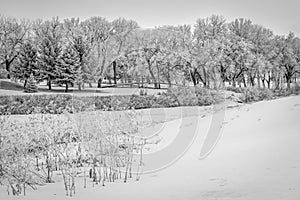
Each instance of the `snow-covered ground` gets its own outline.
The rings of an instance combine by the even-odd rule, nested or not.
[[[187,115],[182,119],[177,119],[167,122],[163,126],[156,128],[161,142],[154,146],[150,146],[149,153],[157,153],[160,157],[152,162],[160,162],[167,159],[168,154],[158,154],[174,144],[179,145],[177,149],[182,148],[173,134],[181,134],[178,130],[186,128],[187,136],[191,130],[196,130],[196,137],[192,144],[178,161],[174,163],[167,168],[153,173],[143,175],[140,181],[135,181],[135,177],[127,183],[107,183],[105,187],[98,185],[93,186],[90,182],[87,188],[83,189],[83,179],[77,178],[76,193],[72,199],[103,199],[108,200],[112,199],[151,200],[159,199],[168,200],[185,200],[189,199],[198,200],[252,199],[275,200],[279,199],[288,200],[300,200],[300,194],[300,106],[300,96],[293,96],[284,98],[244,105],[225,110],[225,118],[222,122],[221,138],[211,153],[204,159],[199,159],[202,146],[211,127],[211,123],[214,118],[209,112],[204,116],[202,112],[199,116]],[[21,196],[16,199],[40,200],[70,199],[64,195],[63,182],[58,182],[41,187],[36,191],[29,191],[26,197]],[[0,199],[15,199],[17,197],[7,196],[4,186],[0,190]],[[188,108],[187,112],[192,113],[194,108]],[[176,149],[176,145],[171,148]]]
[[[128,87],[130,86],[124,87],[111,87],[97,88],[97,85],[93,84],[93,88],[87,87],[86,85],[84,90],[80,91],[78,91],[77,87],[69,87],[69,92],[65,94],[65,88],[63,87],[56,86],[55,83],[52,87],[52,91],[49,91],[47,86],[45,82],[41,84],[38,85],[39,91],[40,92],[34,93],[27,93],[23,92],[23,83],[17,83],[8,79],[0,79],[0,96],[24,95],[40,95],[53,94],[51,95],[58,94],[71,95],[83,97],[81,96],[100,96],[123,95],[130,95],[134,94],[139,95],[141,90],[142,90],[148,94],[157,94],[157,93],[165,91],[165,89],[138,88],[136,86],[132,88]]]

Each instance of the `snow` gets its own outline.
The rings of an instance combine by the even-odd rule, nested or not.
[[[157,153],[173,145],[177,138],[172,134],[178,134],[179,124],[185,126],[187,131],[191,129],[191,124],[184,122],[196,123],[197,136],[191,145],[179,160],[163,170],[148,174],[142,175],[140,181],[135,181],[135,177],[127,183],[106,183],[105,187],[98,185],[93,186],[89,181],[86,189],[83,188],[83,178],[77,178],[76,193],[72,199],[109,199],[153,200],[157,199],[170,200],[182,199],[201,200],[226,200],[238,199],[249,200],[255,199],[274,200],[280,199],[289,200],[300,200],[300,130],[300,96],[293,96],[270,101],[266,101],[234,107],[226,110],[220,139],[211,153],[204,159],[200,159],[200,152],[210,127],[213,117],[208,110],[206,115],[200,114],[196,117],[192,114],[181,119],[175,119],[165,123],[157,133],[161,140],[156,146],[152,145],[148,154]],[[42,199],[47,200],[70,199],[65,196],[63,184],[59,179],[58,182],[40,187],[37,191],[28,191],[27,196],[14,197],[8,196],[3,186],[0,191],[0,199],[22,199],[35,200]],[[157,162],[168,158],[160,157]],[[193,112],[191,107],[188,112]],[[156,154],[167,156],[166,154]]]

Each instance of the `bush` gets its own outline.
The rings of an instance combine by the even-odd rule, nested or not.
[[[182,87],[178,88],[172,88],[161,94],[156,96],[154,95],[134,95],[112,96],[81,97],[75,97],[71,95],[63,95],[65,94],[57,95],[33,95],[11,96],[0,96],[0,113],[23,114],[43,113],[56,114],[60,114],[66,111],[71,113],[75,112],[97,110],[109,111],[116,110],[141,109],[155,107],[167,107],[184,106],[207,105],[216,102],[215,99],[214,93],[207,90],[199,89],[196,92],[194,88],[185,88]]]
[[[154,103],[156,99],[153,95],[149,96],[151,95],[144,96],[132,95],[131,97],[130,95],[129,106],[128,108],[132,109],[132,108],[136,109],[151,108]]]
[[[253,102],[264,100],[269,100],[273,98],[273,96],[274,96],[272,91],[266,88],[261,89],[255,88],[246,88],[243,92],[241,99],[244,103],[248,103]]]
[[[166,95],[170,97],[171,102],[177,101],[178,105],[183,106],[194,106],[198,104],[198,101],[196,96],[194,87],[172,87],[174,88],[169,88],[166,93]]]
[[[0,96],[0,113],[21,114],[43,113],[56,114],[60,114],[66,111],[71,113],[75,112],[97,110],[109,111],[118,110],[141,109],[155,107],[166,107],[189,106],[205,106],[219,103],[224,100],[224,95],[220,91],[203,88],[198,86],[196,87],[176,87],[170,88],[166,91],[158,95],[139,95],[107,96],[83,97],[78,97],[66,94],[56,95],[33,95],[11,96]],[[275,96],[285,96],[292,93],[296,94],[300,94],[300,85],[294,87],[291,91],[283,90],[274,91],[274,93],[268,89],[249,88],[243,89],[243,92],[241,96],[241,101],[245,103],[253,102],[267,99],[271,99]]]
[[[158,107],[175,107],[180,106],[180,105],[177,98],[174,94],[169,92],[164,92],[166,93],[161,93],[155,101],[153,105],[153,106]]]
[[[272,99],[274,95],[273,96],[273,92],[269,89],[265,88],[263,88],[259,90],[259,97],[260,99],[258,100],[268,100]]]
[[[278,97],[282,97],[287,96],[294,94],[295,95],[299,95],[300,93],[300,86],[297,82],[294,86],[289,89],[277,89],[273,91],[274,95],[274,96]]]
[[[177,87],[169,88],[166,92],[161,94],[158,99],[157,102],[159,105],[163,105],[164,107],[185,106],[205,106],[210,105],[221,102],[222,101],[222,97],[221,93],[217,91],[211,90],[197,86],[198,87]]]
[[[20,96],[1,96],[0,99],[0,113],[22,114],[42,113],[59,114],[63,112],[65,110],[72,111],[71,106],[72,108],[72,96],[70,95],[24,95]]]
[[[297,83],[290,89],[291,93],[292,94],[299,95],[300,93],[300,85]]]
[[[205,106],[214,104],[219,103],[225,99],[221,97],[223,96],[221,92],[215,90],[211,90],[206,88],[204,88],[197,86],[196,88],[195,86],[195,91],[198,101],[198,106]]]
[[[71,95],[24,95],[20,96],[0,96],[0,113],[21,114],[45,113],[54,114],[60,114],[66,111],[71,113],[74,112],[98,110],[108,111],[117,110],[140,109],[145,108],[151,108],[153,104],[155,105],[159,103],[154,95],[141,96],[137,95],[111,96],[82,97],[74,97]],[[169,103],[164,102],[166,106]]]

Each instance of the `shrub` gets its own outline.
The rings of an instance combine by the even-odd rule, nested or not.
[[[143,96],[134,95],[130,96],[130,102],[129,100],[130,106],[129,105],[130,110],[132,108],[136,109],[151,108],[155,101],[155,97],[153,95],[149,96],[151,95]]]
[[[290,89],[291,93],[292,94],[299,95],[300,93],[300,85],[297,83]]]
[[[258,100],[269,100],[273,98],[273,93],[270,89],[264,88],[263,88],[259,90],[259,97],[260,99]]]
[[[22,114],[43,113],[56,114],[60,114],[66,111],[71,112],[69,113],[75,112],[97,110],[109,111],[116,110],[122,110],[135,109],[150,108],[153,104],[157,104],[157,98],[153,95],[140,96],[138,95],[111,96],[82,97],[74,97],[71,95],[23,95],[21,96],[0,96],[0,113]],[[164,104],[168,105],[167,103]]]
[[[274,96],[279,97],[287,96],[291,94],[292,93],[288,90],[284,89],[277,89],[273,90],[273,92]]]
[[[178,105],[183,106],[193,106],[197,105],[198,101],[196,96],[194,87],[172,87],[167,90],[166,95],[172,98],[178,102]]]
[[[289,89],[275,89],[274,92],[273,90],[274,96],[279,97],[288,96],[293,94],[295,95],[299,95],[300,93],[300,86],[297,82],[294,86]]]
[[[159,95],[139,95],[107,96],[84,97],[80,97],[64,94],[59,95],[55,94],[51,95],[33,95],[11,96],[0,96],[0,113],[21,114],[43,113],[56,114],[60,114],[66,111],[71,113],[74,112],[97,110],[109,111],[118,110],[141,109],[155,107],[166,107],[189,106],[205,106],[218,103],[224,100],[223,95],[220,91],[203,88],[198,86],[196,87],[178,87],[170,88],[165,92],[163,92]],[[241,101],[247,103],[266,99],[270,99],[275,95],[283,95],[281,90],[274,93],[268,89],[248,88],[243,90]],[[300,91],[299,86],[293,89],[295,93]]]
[[[254,102],[259,100],[259,90],[256,88],[246,88],[243,93],[241,99],[243,102],[247,103]]]
[[[198,101],[198,105],[201,106],[205,106],[221,102],[223,98],[222,97],[222,93],[218,91],[214,90],[210,90],[206,88],[204,88],[197,86],[196,88],[195,86],[195,91]]]
[[[171,93],[166,92],[162,93],[157,97],[153,106],[158,107],[175,107],[180,106],[180,105],[176,96],[172,93]]]
[[[222,96],[220,92],[197,86],[195,87],[177,87],[169,88],[166,92],[161,94],[158,99],[156,103],[165,107],[184,106],[204,106],[213,104],[218,103],[222,101]]]
[[[270,90],[266,88],[261,89],[255,88],[246,88],[243,93],[241,99],[243,102],[247,103],[259,101],[263,100],[267,100],[272,99],[273,95],[273,92]]]

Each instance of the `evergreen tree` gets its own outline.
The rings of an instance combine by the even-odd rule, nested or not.
[[[39,38],[39,50],[38,48],[39,55],[40,75],[39,80],[47,80],[48,84],[49,90],[51,90],[51,83],[56,79],[57,75],[57,70],[60,66],[60,59],[62,55],[63,48],[62,33],[62,28],[60,23],[57,18],[55,18],[51,20],[53,21],[46,21],[40,28],[36,33]]]
[[[88,28],[84,23],[80,23],[79,19],[71,18],[72,19],[68,19],[64,20],[64,25],[65,33],[67,40],[71,43],[72,47],[76,52],[79,59],[80,65],[80,71],[79,75],[76,80],[76,84],[78,85],[78,90],[82,89],[84,85],[84,82],[89,82],[90,80],[90,76],[92,76],[93,72],[89,69],[90,63],[90,62],[89,58],[92,50],[93,42],[94,39],[91,34],[89,29]]]
[[[60,60],[60,64],[58,68],[56,70],[57,75],[55,79],[55,82],[59,84],[65,84],[66,87],[65,92],[68,92],[68,85],[74,83],[78,76],[79,75],[80,77],[80,72],[79,68],[80,64],[80,61],[76,52],[72,47],[71,45],[67,45],[65,49],[64,49]]]
[[[77,57],[78,57],[80,66],[78,70],[79,70],[77,76],[76,84],[78,85],[78,89],[81,90],[84,85],[84,81],[85,82],[89,81],[89,74],[92,73],[91,70],[88,69],[88,66],[90,66],[90,60],[88,60],[90,53],[90,43],[87,38],[81,35],[75,35],[77,36],[73,36],[71,39],[72,48],[76,51]]]
[[[14,77],[20,80],[24,80],[24,88],[25,88],[29,78],[33,73],[33,76],[36,76],[38,74],[37,59],[37,50],[32,44],[29,40],[28,42],[24,43],[20,48],[19,57],[18,55],[17,63],[14,68],[13,71]]]

